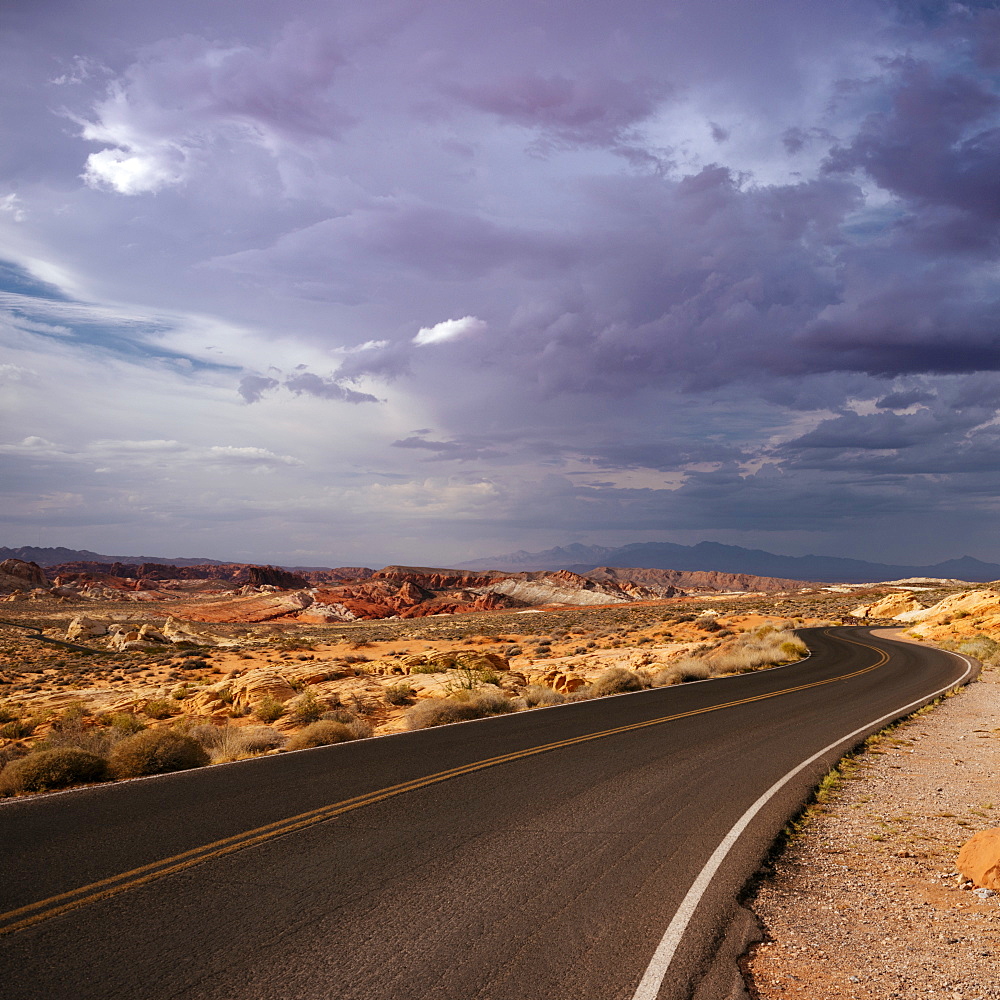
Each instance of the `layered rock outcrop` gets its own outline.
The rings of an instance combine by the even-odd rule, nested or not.
[[[862,605],[849,612],[852,616],[860,618],[896,618],[901,615],[924,610],[924,605],[914,597],[911,592],[905,591],[887,595],[879,600],[867,605]]]
[[[450,650],[415,655],[404,658],[401,662],[405,673],[430,669],[438,671],[456,670],[489,671],[506,671],[510,669],[508,659],[503,655],[487,651],[467,650]]]
[[[184,603],[172,608],[173,617],[192,621],[257,623],[285,617],[301,611],[313,603],[313,596],[308,591],[290,591],[206,600],[195,603]]]
[[[661,599],[660,593],[630,581],[620,582],[600,582],[566,570],[549,572],[532,572],[512,574],[495,581],[482,588],[483,592],[505,595],[526,605],[560,604],[565,605],[592,605]]]

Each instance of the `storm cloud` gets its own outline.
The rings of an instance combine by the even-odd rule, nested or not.
[[[60,544],[286,562],[452,562],[522,546],[710,538],[793,552],[824,551],[919,564],[975,551],[1000,558],[991,530],[1000,416],[1000,16],[991,4],[741,2],[591,5],[517,2],[498,6],[382,0],[350,10],[305,0],[282,10],[269,3],[57,3],[15,6],[1,41],[2,120],[15,141],[0,149],[0,311],[3,503],[11,544]]]

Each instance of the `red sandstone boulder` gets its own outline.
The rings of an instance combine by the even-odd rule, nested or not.
[[[961,849],[958,858],[957,867],[960,873],[980,887],[1000,891],[1000,828],[993,828],[977,832]]]

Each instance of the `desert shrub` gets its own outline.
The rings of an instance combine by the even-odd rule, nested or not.
[[[369,723],[354,712],[344,707],[338,707],[324,713],[320,721],[332,721],[345,724],[352,728],[358,738],[366,738],[372,734],[372,727]]]
[[[234,735],[242,752],[250,754],[262,753],[283,747],[286,742],[286,738],[269,726],[245,726],[243,727],[226,727],[235,731]]]
[[[23,706],[7,703],[0,703],[0,724],[5,724],[11,722],[20,720],[23,714]]]
[[[522,698],[528,707],[543,706],[565,703],[566,699],[563,694],[542,685],[530,685],[525,688]]]
[[[116,777],[133,777],[171,772],[203,766],[209,763],[209,756],[201,745],[193,738],[170,730],[146,730],[124,738],[111,750],[109,762]]]
[[[30,751],[18,744],[8,744],[6,747],[0,748],[0,771],[9,764],[14,761],[22,758],[27,755]]]
[[[103,757],[81,750],[69,748],[41,750],[10,763],[0,774],[0,795],[9,795],[24,792],[38,792],[82,783],[103,781],[108,779],[108,763]]]
[[[348,724],[331,720],[321,720],[307,726],[291,737],[286,745],[286,749],[290,751],[329,745],[355,740],[359,738],[354,729]]]
[[[387,704],[395,706],[404,706],[412,704],[415,691],[411,686],[405,683],[401,683],[394,685],[390,685],[385,688],[384,698]]]
[[[67,722],[60,722],[55,725],[42,743],[38,744],[37,749],[72,749],[88,752],[105,758],[112,747],[122,737],[110,728],[99,726],[86,726],[78,719],[73,719]]]
[[[192,738],[207,750],[215,749],[220,745],[222,732],[225,727],[214,725],[210,723],[203,723],[189,726],[185,734]]]
[[[268,695],[255,705],[252,713],[260,720],[266,723],[273,722],[286,713],[285,705],[273,697]]]
[[[75,701],[64,707],[53,724],[57,728],[61,726],[77,723],[88,714],[88,709],[85,703],[79,701]]]
[[[424,699],[408,710],[406,717],[407,727],[412,730],[427,728],[462,721],[509,713],[515,710],[515,704],[500,691],[489,690],[473,692],[463,692],[465,696],[460,698]]]
[[[309,724],[318,721],[329,706],[317,696],[313,690],[307,690],[290,701],[286,707],[289,713],[291,721],[300,724]]]
[[[111,713],[107,718],[107,722],[110,727],[122,736],[131,735],[144,730],[148,727],[136,715],[126,712]]]
[[[599,697],[614,694],[642,690],[646,685],[643,678],[634,671],[619,667],[612,667],[600,674],[590,686],[589,695],[593,697]]]
[[[162,720],[170,717],[175,711],[175,707],[172,700],[168,699],[154,699],[146,702],[143,708],[143,712],[148,718],[156,720]]]
[[[9,739],[21,739],[31,735],[35,728],[34,722],[30,719],[16,719],[6,723],[0,727],[0,738]]]
[[[430,663],[426,663],[413,666],[409,669],[411,674],[434,674],[444,672],[444,668],[442,666]]]

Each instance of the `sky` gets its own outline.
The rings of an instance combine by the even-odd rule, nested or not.
[[[965,554],[1000,559],[1000,3],[897,0],[600,0],[368,0],[198,0],[7,0],[0,23],[0,545],[60,545],[106,552],[310,565],[452,564],[487,555],[567,544],[721,541],[795,555],[813,552],[919,565]]]

